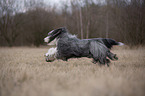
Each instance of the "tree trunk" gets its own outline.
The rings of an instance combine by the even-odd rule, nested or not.
[[[84,35],[83,32],[83,28],[82,15],[82,11],[80,7],[80,21],[81,33],[81,38],[82,40],[84,36],[82,35]]]
[[[106,38],[108,38],[109,25],[108,24],[108,12],[107,10],[106,17]]]
[[[88,20],[87,25],[87,30],[86,39],[90,38],[89,37],[89,32],[90,20]]]

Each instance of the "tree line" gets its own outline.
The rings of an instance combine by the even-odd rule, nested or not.
[[[43,38],[48,35],[46,34],[50,31],[56,28],[63,27],[63,26],[67,28],[68,28],[69,32],[78,36],[78,38],[84,39],[91,38],[112,38],[118,41],[124,42],[125,43],[131,46],[138,45],[144,45],[145,43],[145,0],[106,0],[103,2],[99,3],[98,0],[74,0],[67,1],[62,3],[61,11],[60,13],[56,7],[58,5],[51,7],[53,6],[46,5],[43,1],[37,0],[24,0],[23,4],[23,8],[20,10],[21,7],[19,3],[18,4],[16,0],[1,0],[0,3],[0,46],[35,46],[39,47],[41,45],[47,45],[43,42]]]

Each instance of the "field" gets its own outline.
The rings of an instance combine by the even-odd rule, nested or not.
[[[61,60],[52,62],[51,63],[45,62],[44,53],[46,53],[48,49],[43,47],[41,48],[18,47],[8,48],[3,46],[0,50],[0,96],[145,96],[145,47],[134,48],[120,47],[115,47],[112,51],[118,55],[119,59],[118,61],[112,61],[109,67],[91,63],[91,59],[86,58],[74,59],[70,59],[67,63]]]

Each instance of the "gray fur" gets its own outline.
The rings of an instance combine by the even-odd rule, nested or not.
[[[61,59],[66,61],[70,58],[77,58],[84,57],[93,58],[93,63],[97,63],[99,61],[100,64],[107,64],[109,67],[108,63],[111,61],[109,59],[114,60],[115,59],[117,59],[116,55],[110,52],[110,51],[104,43],[100,42],[99,42],[95,39],[79,39],[75,36],[73,36],[67,32],[68,31],[64,28],[59,28],[61,29],[57,29],[55,30],[59,30],[59,35],[55,38],[59,39],[57,41],[57,46],[56,44],[57,50],[56,58],[59,59]],[[54,29],[55,33],[56,35],[56,32]],[[107,58],[108,58],[109,58],[108,60]]]

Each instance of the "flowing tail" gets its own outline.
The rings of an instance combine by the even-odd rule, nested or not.
[[[110,49],[114,46],[112,45],[116,45],[123,46],[124,44],[125,43],[115,41],[115,40],[108,38],[93,38],[92,40],[99,42],[103,44],[108,48]]]

